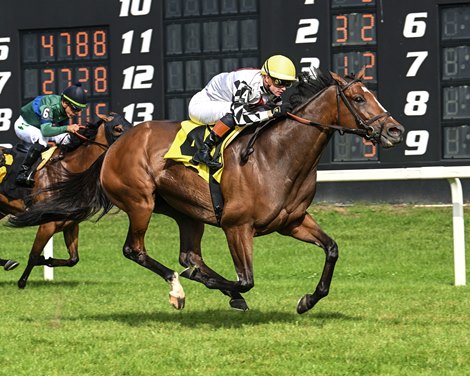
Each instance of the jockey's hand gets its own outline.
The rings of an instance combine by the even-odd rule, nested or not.
[[[279,106],[275,107],[272,111],[273,115],[274,118],[285,117],[287,117],[287,113],[292,111],[292,107],[290,103],[288,101],[287,103],[283,103]]]
[[[78,124],[71,124],[67,126],[67,132],[74,133],[76,132],[81,128],[83,127]]]

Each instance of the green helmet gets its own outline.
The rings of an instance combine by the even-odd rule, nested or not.
[[[87,96],[84,90],[81,86],[81,83],[77,83],[70,86],[65,89],[62,94],[62,98],[70,104],[74,109],[79,110],[86,108],[87,104]]]

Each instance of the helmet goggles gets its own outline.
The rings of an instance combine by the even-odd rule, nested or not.
[[[272,78],[273,85],[277,88],[289,88],[292,86],[293,82],[293,81],[288,80],[284,80],[276,78],[270,76],[271,80]]]
[[[80,107],[76,105],[69,101],[67,101],[68,106],[72,109],[73,112],[77,112],[77,113],[81,111],[83,108]]]

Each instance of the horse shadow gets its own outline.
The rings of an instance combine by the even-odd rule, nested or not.
[[[106,322],[108,321],[119,322],[132,327],[146,326],[149,323],[160,322],[165,324],[172,323],[182,326],[192,328],[206,326],[210,326],[216,329],[223,328],[227,329],[234,328],[240,328],[246,325],[250,325],[254,326],[272,323],[294,323],[298,322],[304,317],[294,312],[271,311],[267,312],[255,310],[250,310],[246,312],[238,312],[227,309],[209,309],[201,311],[169,312],[157,311],[159,312],[135,312],[109,313],[94,315],[87,315],[86,319]],[[352,316],[346,315],[340,312],[320,312],[308,314],[308,319],[313,321],[313,325],[321,327],[327,321],[335,320],[346,321],[357,321],[363,319],[358,316]],[[70,320],[83,320],[85,317],[77,317]]]

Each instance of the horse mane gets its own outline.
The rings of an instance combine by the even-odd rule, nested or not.
[[[291,105],[295,108],[303,104],[308,100],[322,92],[322,91],[335,83],[335,82],[329,73],[326,74],[317,68],[312,68],[307,72],[301,72],[298,76],[298,84],[294,88],[288,99]]]

